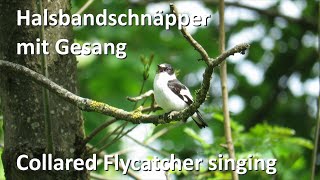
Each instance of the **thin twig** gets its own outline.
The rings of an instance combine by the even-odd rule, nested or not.
[[[220,53],[222,54],[216,58],[212,59],[211,60],[211,65],[215,67],[222,63],[222,62],[226,60],[227,57],[228,59],[228,57],[237,53],[245,54],[245,52],[248,48],[249,50],[250,45],[246,43],[241,43],[243,44],[239,44],[234,47],[233,48],[223,52],[224,53]]]
[[[143,79],[141,87],[139,93],[139,97],[142,93],[145,85],[146,79]],[[135,102],[133,108],[133,110],[136,109],[137,105],[138,105],[138,101],[132,101]],[[128,100],[130,100],[130,97],[127,97]]]
[[[77,14],[81,14],[95,1],[93,0],[89,0],[75,13]]]
[[[104,129],[112,124],[118,120],[115,118],[113,118],[105,122],[91,132],[91,134],[86,137],[83,141],[83,144],[86,144],[87,143],[92,139],[100,132]]]
[[[170,154],[166,152],[159,150],[156,149],[150,146],[145,143],[143,143],[139,141],[128,135],[125,136],[130,139],[141,146],[142,146],[155,152],[161,155],[166,156],[170,156]]]
[[[103,176],[96,173],[90,172],[90,177],[91,179],[100,180],[108,180],[110,179],[106,178]]]
[[[144,89],[146,81],[148,80],[149,76],[150,67],[151,67],[153,60],[154,56],[152,53],[149,59],[147,59],[143,56],[140,57],[140,59],[144,67],[144,69],[142,75],[143,79],[141,87],[139,92],[139,96],[141,95]],[[134,110],[137,107],[138,101],[135,101],[133,108]],[[145,101],[142,103],[142,107],[143,105]]]
[[[119,133],[113,140],[99,148],[98,150],[93,152],[93,154],[97,154],[101,152],[105,149],[109,147],[109,146],[113,144],[118,140],[120,139],[125,135],[132,131],[136,126],[135,126],[131,128],[122,134]]]
[[[320,90],[319,93],[318,98],[318,102],[317,106],[318,106],[317,112],[316,131],[314,137],[314,146],[312,160],[311,180],[314,180],[315,178],[316,169],[317,161],[318,148],[319,144],[320,128]],[[320,14],[318,14],[318,34],[320,34]],[[318,59],[320,56],[320,47],[318,43]],[[320,1],[318,7],[318,12],[320,12]],[[319,70],[320,68],[320,63],[318,66]],[[320,75],[320,71],[318,74],[318,78]]]
[[[156,133],[154,134],[144,141],[144,144],[148,145],[149,144],[156,140],[158,138],[170,131],[171,129],[175,129],[177,127],[183,125],[181,124],[174,124],[176,125],[167,126],[167,127],[162,129]]]
[[[143,81],[139,92],[139,96],[140,96],[143,90],[145,85],[146,79],[143,79]],[[138,105],[138,101],[135,101],[133,108],[133,110],[136,109],[137,105]],[[129,99],[128,98],[128,100],[129,100]]]
[[[116,138],[120,136],[122,132],[122,131],[125,127],[127,124],[127,122],[125,122],[123,123],[117,127],[110,133],[100,140],[95,146],[97,146],[97,145],[105,143],[105,144],[101,146],[98,150],[102,150],[107,146],[109,146],[112,141],[113,143],[113,141],[115,138],[111,141],[108,143],[106,143],[107,141],[111,136],[116,134]],[[93,148],[92,148],[88,150],[89,154],[91,152]],[[118,133],[119,128],[120,130]]]
[[[228,99],[227,78],[227,66],[226,61],[225,61],[221,63],[220,72],[221,83],[222,93],[222,100],[223,104],[222,104],[224,120],[224,128],[227,147],[229,154],[230,158],[235,160],[235,153],[233,144],[232,139],[232,135],[230,122],[230,118],[228,104]],[[225,51],[225,40],[224,19],[224,0],[220,0],[219,3],[219,50],[221,54]],[[237,180],[239,179],[238,175],[236,171],[232,171],[232,178],[233,180]]]
[[[92,131],[88,136],[84,139],[83,144],[85,144],[89,142],[91,140],[99,133],[106,128],[115,122],[119,120],[115,118],[113,118],[105,122]],[[154,106],[156,107],[147,107],[142,109],[141,112],[153,112],[159,110],[160,110],[162,109],[158,106]]]
[[[153,95],[153,90],[150,90],[138,96],[134,97],[127,97],[128,100],[134,102],[136,102],[148,97],[149,97]]]
[[[192,37],[190,33],[188,33],[185,27],[186,26],[182,26],[181,31],[183,35],[189,42],[199,53],[202,57],[202,58],[206,63],[208,66],[210,63],[210,58],[208,54],[202,46]],[[170,7],[172,14],[173,12],[178,19],[178,13],[177,9],[173,3],[170,3]]]
[[[242,8],[250,10],[255,11],[260,14],[263,15],[274,18],[279,17],[283,18],[287,20],[292,23],[299,24],[302,26],[311,28],[315,30],[317,27],[317,23],[315,19],[312,19],[305,17],[298,18],[289,16],[277,11],[273,8],[274,9],[263,9],[251,6],[235,1],[236,2],[226,2],[224,3],[228,6],[231,6],[239,8]],[[212,4],[216,5],[218,0],[204,0],[204,2],[212,3]]]
[[[114,156],[115,155],[120,155],[125,154],[129,152],[131,152],[135,150],[134,148],[127,148],[129,149],[124,149],[111,153],[110,155]]]
[[[50,117],[50,111],[49,96],[49,92],[47,88],[42,87],[42,97],[44,114],[45,130],[47,147],[46,148],[47,153],[55,154],[54,153],[54,147],[52,131],[52,121]],[[45,54],[43,52],[43,47],[41,46],[40,48],[42,52],[40,56],[41,62],[41,69],[42,73],[45,77],[49,77],[47,62],[47,58]],[[41,27],[40,25],[39,32],[39,37],[40,41],[43,41],[45,37],[45,31],[43,23],[43,18],[41,18],[42,20]],[[37,7],[38,13],[42,16],[40,17],[44,17],[43,12],[43,7],[42,0],[37,0]]]
[[[97,144],[106,143],[108,139],[112,136],[117,135],[115,136],[120,136],[125,128],[128,122],[123,122],[122,124],[117,127],[110,133],[102,139],[101,138],[100,142]]]
[[[141,112],[145,113],[144,112],[150,113],[148,112],[154,112],[160,110],[162,110],[162,108],[157,105],[152,105],[152,103],[150,107],[146,107],[141,110]]]
[[[314,137],[314,146],[312,160],[312,167],[311,180],[314,180],[315,178],[316,167],[317,163],[316,164],[317,160],[317,157],[319,140],[320,132],[320,93],[319,91],[318,101],[318,105],[317,103],[318,108],[317,113],[316,127],[316,131]]]
[[[257,12],[258,13],[265,16],[273,18],[280,17],[292,23],[298,24],[302,26],[304,26],[313,30],[316,31],[317,27],[317,23],[316,19],[306,17],[302,17],[298,18],[289,16],[277,11],[273,9],[264,9],[244,4],[246,3],[242,3],[235,1],[226,1],[225,4],[226,6],[230,6],[238,8],[242,8]],[[168,2],[172,2],[172,0],[150,0],[146,1],[130,1],[129,4],[132,5],[141,6],[145,6],[150,3],[156,3],[165,1]],[[220,0],[200,0],[203,2],[208,5],[214,6],[215,8],[218,4]],[[183,0],[174,0],[174,2],[185,1]]]
[[[165,171],[165,174],[166,180],[171,180],[170,176],[169,171]]]
[[[128,124],[128,122],[123,123],[123,125],[124,125],[117,134],[111,141],[112,142],[110,142],[104,146],[104,149],[108,149],[106,148],[108,147],[115,143],[122,138],[124,133],[125,133],[124,131]],[[113,133],[109,135],[114,135]]]
[[[129,129],[125,132],[122,134],[121,133],[121,137],[120,135],[118,138],[116,138],[114,142],[115,142],[121,139],[121,138],[129,133],[137,127],[137,125],[133,126],[133,127]]]

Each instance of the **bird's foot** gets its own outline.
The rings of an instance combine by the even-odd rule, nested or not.
[[[167,112],[167,116],[170,120],[171,119],[176,115],[178,114],[178,111],[172,111],[168,113]]]

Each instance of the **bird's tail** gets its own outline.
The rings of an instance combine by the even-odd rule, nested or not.
[[[202,116],[199,111],[195,111],[197,112],[193,114],[192,118],[197,125],[200,129],[203,128],[208,127],[208,124],[203,120]]]

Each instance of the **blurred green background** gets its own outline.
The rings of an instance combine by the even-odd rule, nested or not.
[[[310,178],[314,131],[317,107],[316,103],[319,92],[319,69],[317,20],[319,1],[309,0],[292,1],[288,0],[242,0],[240,4],[250,8],[225,5],[226,50],[246,41],[251,46],[245,55],[238,54],[228,59],[228,83],[234,144],[237,158],[243,158],[250,154],[260,158],[277,158],[277,175],[269,176],[263,171],[254,171],[240,176],[240,179],[306,179]],[[144,67],[140,60],[142,56],[148,58],[153,54],[155,59],[151,65],[149,77],[145,82],[143,92],[152,88],[156,65],[164,62],[172,64],[179,72],[178,78],[189,87],[193,95],[200,86],[205,63],[197,60],[201,57],[188,43],[175,27],[168,31],[161,27],[108,27],[74,27],[75,41],[80,43],[89,42],[127,42],[127,58],[121,61],[112,55],[88,56],[78,56],[78,74],[80,95],[130,111],[135,104],[126,100],[126,96],[137,96],[142,86]],[[201,109],[210,128],[201,130],[192,122],[182,124],[178,122],[164,125],[140,125],[129,134],[140,142],[144,142],[158,132],[165,133],[148,144],[156,149],[175,154],[180,158],[217,158],[218,153],[227,154],[227,150],[220,145],[225,143],[221,106],[221,92],[219,76],[219,68],[216,68],[212,81],[209,97]],[[216,1],[180,1],[175,4],[180,12],[196,14],[198,13],[213,14],[208,27],[188,28],[192,35],[207,51],[212,58],[218,56],[218,13]],[[108,12],[118,14],[127,12],[127,8],[132,8],[134,13],[155,13],[158,9],[168,12],[169,6],[167,2],[136,0],[95,0],[83,13],[99,14],[104,9],[108,9]],[[106,154],[128,149],[122,156],[129,158],[148,158],[155,155],[163,158],[167,156],[138,145],[126,137],[106,149]],[[230,172],[207,171],[203,166],[200,172],[169,172],[172,178],[202,179],[227,179],[231,177]],[[108,119],[104,115],[84,112],[86,135]],[[129,178],[116,171],[104,172],[101,168],[96,174],[120,179]],[[119,121],[100,134],[89,143],[95,145],[109,132],[123,122]],[[86,0],[72,0],[72,13],[76,13],[86,2]],[[155,177],[165,179],[164,173],[150,173],[140,173],[141,177]],[[282,15],[271,15],[262,12],[271,12]],[[303,19],[297,22],[287,18]],[[250,6],[261,10],[251,10]],[[144,106],[151,104],[149,99]],[[313,25],[305,24],[309,20]]]

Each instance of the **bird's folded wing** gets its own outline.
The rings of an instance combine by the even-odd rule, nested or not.
[[[193,101],[192,98],[192,97],[188,88],[179,81],[180,80],[174,79],[176,80],[172,80],[168,81],[168,85],[169,89],[173,92],[185,102],[186,104],[191,105]]]

